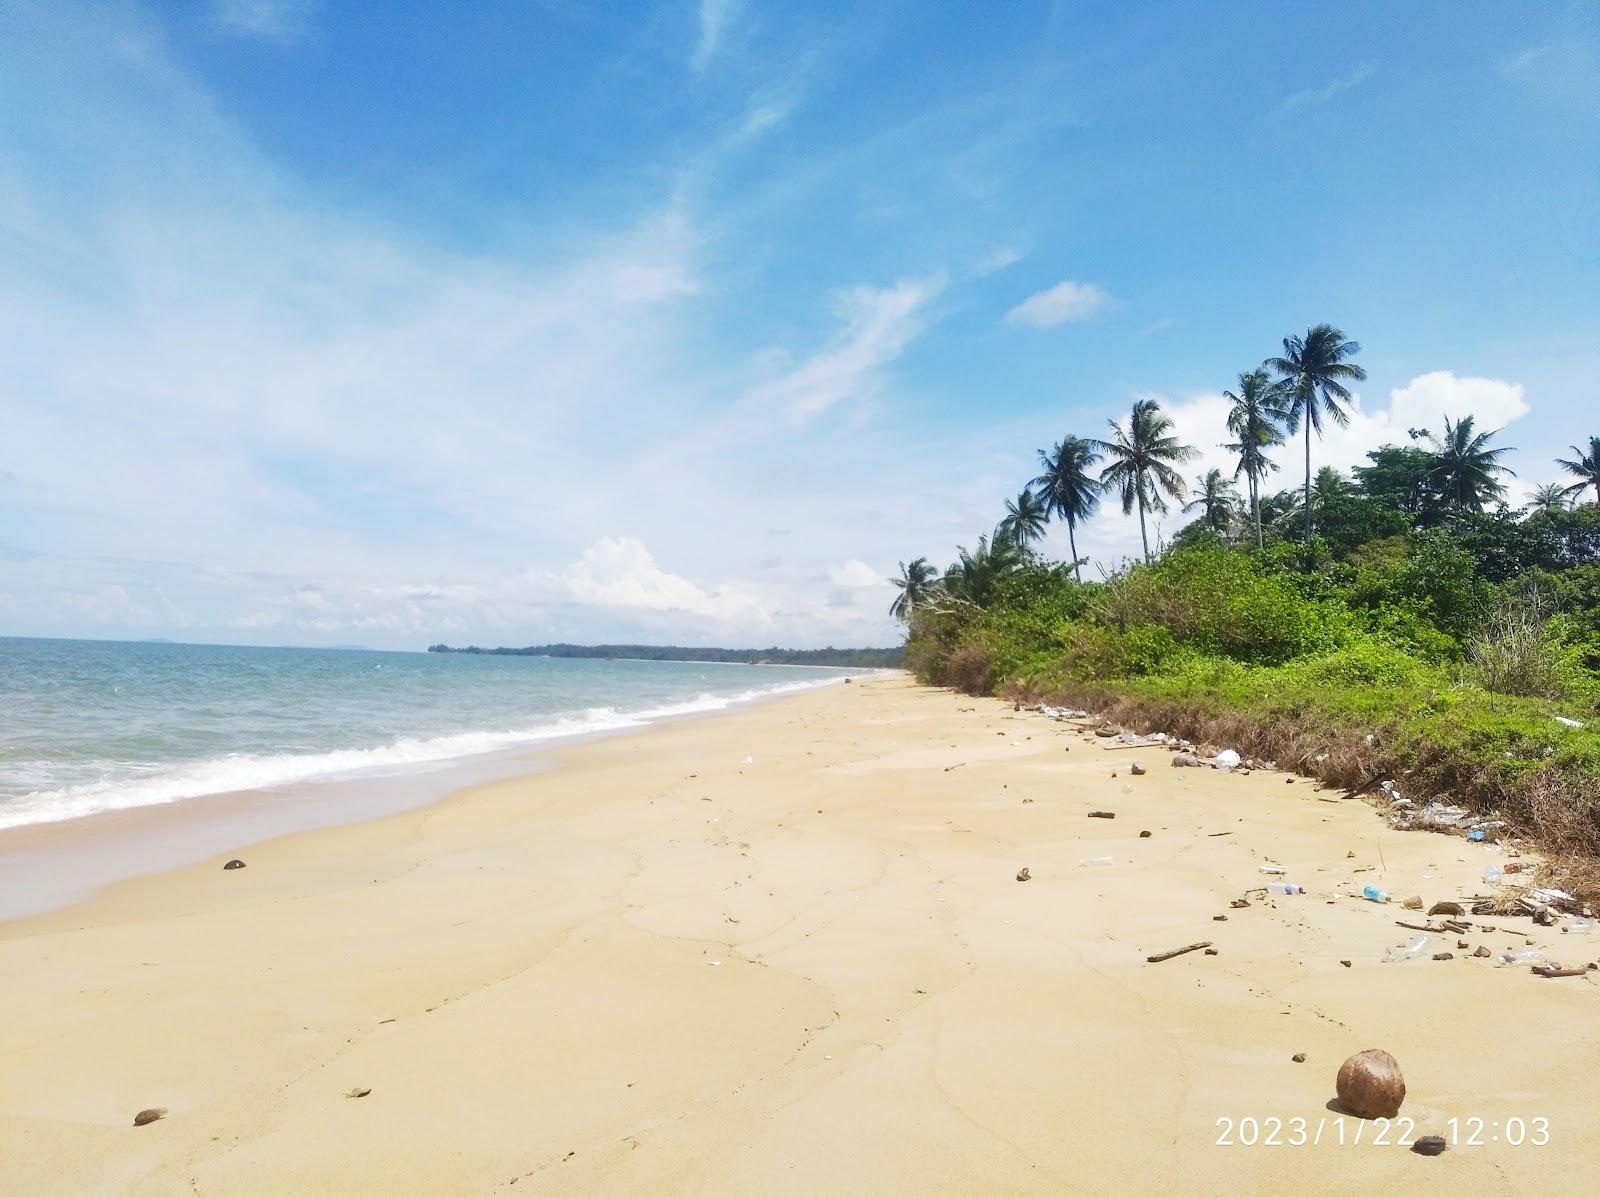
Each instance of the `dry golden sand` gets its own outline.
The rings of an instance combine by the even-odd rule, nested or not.
[[[1108,752],[1065,725],[886,677],[566,749],[557,771],[471,790],[424,811],[286,838],[245,851],[248,869],[224,873],[221,860],[120,886],[70,910],[0,926],[0,1185],[14,1194],[495,1193],[695,1193],[1422,1192],[1584,1192],[1600,1152],[1596,984],[1494,968],[1434,936],[1453,962],[1378,963],[1405,913],[1341,897],[1367,880],[1432,901],[1474,891],[1485,855],[1459,839],[1389,831],[1364,803],[1331,801],[1309,782],[1169,768],[1161,751]],[[1417,1133],[1444,1130],[1447,1118],[1549,1118],[1549,1146],[1458,1148],[1431,1160],[1392,1146],[1337,1146],[1329,1102],[1340,1061],[1367,1046],[1390,1049],[1404,1066]],[[1215,1146],[1222,1116],[1329,1120],[1318,1146]],[[1229,910],[1270,856],[1312,893]],[[1471,945],[1520,946],[1528,929],[1568,962],[1592,960],[1600,947],[1503,919],[1517,933],[1469,934]],[[1144,956],[1204,938],[1220,949],[1147,965]],[[134,1129],[135,1112],[164,1105],[167,1119]],[[1111,868],[1078,868],[1079,858],[1104,853]]]

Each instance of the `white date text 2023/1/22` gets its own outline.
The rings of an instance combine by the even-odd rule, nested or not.
[[[1339,1116],[1314,1118],[1246,1115],[1238,1117],[1223,1116],[1216,1119],[1216,1145],[1229,1147],[1396,1146],[1409,1149],[1419,1136],[1415,1120],[1408,1117],[1365,1119]],[[1550,1142],[1549,1119],[1543,1116],[1490,1119],[1475,1117],[1446,1119],[1442,1136],[1451,1147],[1523,1146],[1542,1147]]]

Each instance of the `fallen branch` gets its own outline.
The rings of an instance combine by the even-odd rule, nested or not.
[[[1202,941],[1162,953],[1147,956],[1147,963],[1158,963],[1191,952],[1211,947],[1213,941]]]
[[[1589,970],[1583,967],[1571,967],[1565,968],[1552,964],[1533,965],[1531,972],[1545,978],[1555,978],[1579,976],[1586,975]]]
[[[949,772],[962,767],[967,763],[965,762],[961,762],[951,766],[945,767],[944,772]]]

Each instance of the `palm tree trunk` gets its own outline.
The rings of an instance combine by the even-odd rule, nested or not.
[[[1145,504],[1141,487],[1137,492],[1144,560],[1147,565],[1150,561],[1150,554],[1146,529],[1145,510]]]
[[[1264,543],[1260,511],[1259,486],[1255,471],[1251,470],[1249,475],[1252,507],[1258,544],[1258,551],[1264,550]]]
[[[1305,414],[1305,485],[1304,490],[1305,512],[1305,559],[1308,569],[1310,561],[1312,533],[1311,488],[1311,453],[1310,449],[1311,433],[1310,406],[1316,397],[1312,396],[1307,398],[1307,410]]]
[[[1070,517],[1068,521],[1069,535],[1069,547],[1072,557],[1076,581],[1081,585],[1081,568],[1075,546],[1074,522]]]

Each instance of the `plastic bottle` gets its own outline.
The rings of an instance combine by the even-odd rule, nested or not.
[[[1486,833],[1482,828],[1470,830],[1466,838],[1472,842],[1484,842],[1486,838]]]
[[[1420,955],[1427,947],[1429,941],[1427,935],[1421,935],[1404,945],[1391,946],[1387,949],[1383,958],[1385,962],[1396,962],[1414,959]]]
[[[1260,873],[1268,875],[1281,875],[1286,874],[1287,870],[1285,866],[1278,865],[1264,864],[1258,867]]]
[[[1482,876],[1485,883],[1492,884],[1500,884],[1503,878],[1503,871],[1498,865],[1489,865],[1484,870]]]
[[[1306,892],[1303,886],[1285,882],[1271,882],[1266,887],[1269,893],[1280,896],[1302,894]]]
[[[1078,863],[1078,867],[1091,867],[1108,866],[1114,863],[1114,859],[1112,856],[1083,857]]]
[[[1513,951],[1502,952],[1495,957],[1496,966],[1511,966],[1535,963],[1542,958],[1542,951],[1534,946]]]
[[[1385,903],[1391,900],[1386,891],[1381,890],[1373,886],[1369,885],[1364,887],[1362,893],[1362,897],[1370,901],[1381,903]]]

